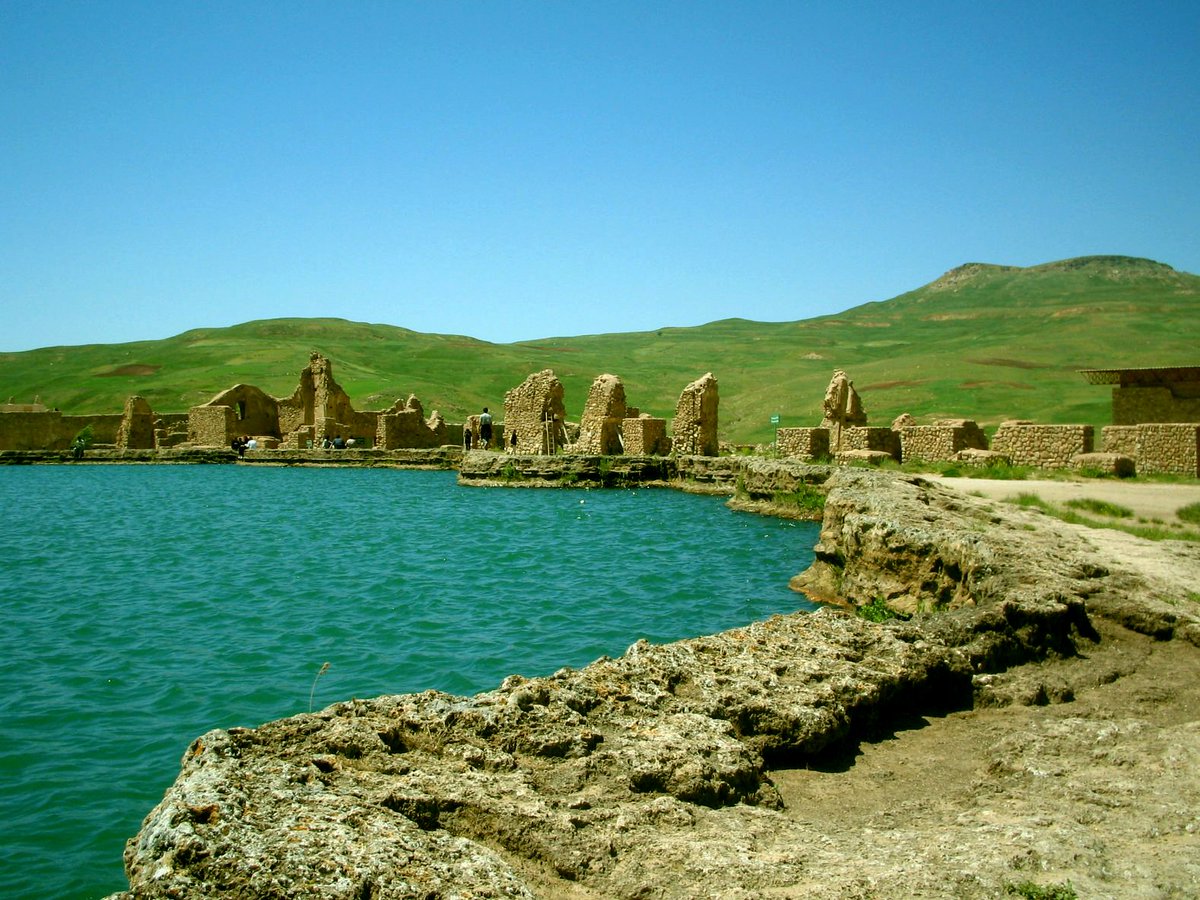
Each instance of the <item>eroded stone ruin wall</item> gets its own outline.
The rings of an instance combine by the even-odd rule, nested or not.
[[[672,425],[673,435],[672,443],[674,452],[685,455],[717,456],[719,447],[717,434],[719,398],[717,380],[710,372],[685,387],[678,400]]]
[[[594,455],[616,455],[623,452],[622,424],[627,415],[626,397],[624,387],[619,377],[611,374],[602,374],[593,381],[586,400],[581,420],[578,440],[569,448],[571,452]]]
[[[823,404],[823,418],[820,425],[830,430],[830,450],[835,453],[847,450],[866,449],[875,449],[848,445],[845,438],[845,431],[850,428],[867,426],[867,418],[858,394],[845,371],[836,370],[827,389]]]
[[[1009,421],[1001,424],[991,442],[991,449],[1008,457],[1013,464],[1049,468],[1070,468],[1073,456],[1094,452],[1094,430],[1092,425],[1037,425],[1024,421]]]
[[[564,392],[562,384],[550,368],[528,376],[522,384],[506,393],[504,403],[504,422],[505,446],[520,454],[556,454],[566,443]],[[515,431],[517,438],[515,449],[511,444],[511,436]]]
[[[154,449],[156,445],[155,424],[155,416],[149,403],[141,396],[131,396],[127,400],[115,442],[117,449]]]

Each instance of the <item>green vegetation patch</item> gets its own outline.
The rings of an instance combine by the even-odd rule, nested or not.
[[[868,604],[856,608],[856,615],[871,622],[882,623],[896,619],[907,620],[910,616],[897,612],[889,607],[885,599],[881,598],[876,598]]]
[[[1114,518],[1133,518],[1134,514],[1132,510],[1121,505],[1101,500],[1089,498],[1079,498],[1065,501],[1064,506],[1084,512],[1099,515],[1108,516]]]
[[[1062,884],[1046,885],[1039,885],[1031,880],[1007,885],[1007,893],[1028,900],[1077,900],[1078,896],[1070,881]]]
[[[1187,505],[1176,510],[1176,516],[1181,520],[1188,523],[1200,525],[1200,502]]]
[[[1093,501],[1106,508],[1111,507],[1125,512],[1123,514],[1103,513],[1116,518],[1098,519],[1083,515],[1065,507],[1075,505],[1070,502],[1063,507],[1058,507],[1031,493],[1022,493],[1007,501],[1023,508],[1037,509],[1061,521],[1093,528],[1107,528],[1121,531],[1149,540],[1182,540],[1200,542],[1200,531],[1184,528],[1161,525],[1141,525],[1127,524],[1119,519],[1132,517],[1133,512],[1117,505]]]

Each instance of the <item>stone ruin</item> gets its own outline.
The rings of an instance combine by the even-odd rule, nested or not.
[[[552,369],[546,369],[528,376],[522,384],[506,393],[504,403],[503,448],[522,455],[554,455],[567,445],[563,386]]]
[[[823,417],[820,427],[828,429],[830,449],[836,453],[848,448],[844,448],[844,434],[847,428],[866,426],[867,419],[859,396],[847,374],[841,370],[836,370],[827,389],[823,403]]]
[[[996,462],[1042,468],[1089,469],[1116,475],[1167,473],[1200,477],[1200,424],[1193,422],[1147,422],[1103,428],[1103,452],[1096,452],[1092,425],[1042,425],[1026,420],[1009,420],[1001,424],[990,441],[976,422],[968,419],[943,419],[922,426],[908,413],[899,416],[889,428],[868,428],[860,400],[845,372],[837,370],[826,392],[822,425],[815,428],[780,428],[777,432],[777,450],[781,455],[809,460],[838,460],[953,462],[982,467]],[[1096,383],[1118,383],[1119,378],[1133,383],[1141,393],[1124,388],[1126,394],[1145,402],[1144,416],[1180,415],[1194,411],[1185,406],[1191,393],[1200,393],[1200,368],[1164,370],[1086,370]],[[1139,386],[1152,377],[1164,381],[1174,378],[1170,385],[1172,408],[1164,414],[1168,389],[1159,385]],[[1127,419],[1133,400],[1126,400],[1120,410]],[[1186,386],[1188,377],[1197,383],[1195,392]],[[1114,390],[1114,419],[1118,407]]]
[[[666,420],[641,413],[638,408],[627,404],[623,383],[619,377],[611,374],[602,374],[595,379],[589,391],[580,423],[578,439],[566,448],[568,452],[589,455],[667,455],[673,444],[666,434]]]
[[[331,361],[314,351],[307,366],[300,374],[299,383],[291,398],[276,399],[255,386],[239,384],[220,393],[207,403],[193,408],[188,413],[188,442],[197,446],[228,446],[233,437],[244,434],[258,439],[262,446],[301,449],[322,446],[326,440],[338,436],[381,449],[438,447],[447,440],[447,425],[436,411],[426,421],[420,403],[414,395],[382,412],[361,412],[354,409],[349,397],[334,378]]]
[[[673,451],[682,455],[717,456],[719,448],[717,432],[718,412],[718,382],[710,371],[684,388],[677,403],[673,425]]]
[[[571,452],[592,455],[617,455],[624,452],[622,424],[628,413],[625,390],[622,381],[616,375],[602,374],[595,379],[589,391],[580,422],[579,438],[569,448]]]

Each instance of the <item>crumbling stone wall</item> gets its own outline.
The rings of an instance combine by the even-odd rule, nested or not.
[[[985,434],[975,421],[964,419],[939,421],[929,425],[911,425],[896,429],[900,437],[901,457],[904,461],[919,460],[930,462],[953,460],[962,449],[988,450],[988,442]]]
[[[426,420],[422,405],[416,395],[411,395],[404,401],[397,400],[391,409],[378,415],[374,438],[376,447],[381,449],[430,448],[440,446],[444,441],[446,429],[445,423],[437,410]]]
[[[506,448],[511,448],[511,436],[515,430],[517,438],[514,452],[521,454],[555,454],[567,443],[565,424],[564,389],[552,369],[546,369],[528,376],[522,384],[506,393],[504,403],[504,431]]]
[[[640,415],[636,417],[627,417],[622,424],[625,453],[631,455],[667,455],[671,450],[671,441],[666,432],[666,420],[646,415]]]
[[[777,448],[779,455],[811,461],[828,457],[830,453],[830,429],[823,427],[810,428],[806,427],[787,427],[777,429]]]
[[[127,399],[115,442],[117,449],[152,449],[156,448],[155,416],[149,403],[143,397],[134,395]]]
[[[684,388],[677,403],[672,427],[674,452],[683,455],[717,456],[719,449],[717,433],[719,397],[717,380],[710,371]]]
[[[189,411],[189,420],[195,411],[207,407],[231,409],[232,417],[226,433],[218,434],[214,431],[218,418],[208,417],[202,425],[192,426],[189,422],[189,434],[204,434],[204,446],[226,447],[236,434],[280,438],[279,401],[253,385],[239,384],[217,394],[201,407],[196,407]]]
[[[569,448],[573,452],[592,455],[616,455],[624,452],[622,429],[623,420],[627,418],[627,407],[624,387],[619,377],[611,374],[602,374],[595,379],[589,391],[580,423],[579,439]]]
[[[1001,423],[991,443],[991,449],[1008,457],[1013,464],[1049,468],[1069,468],[1074,455],[1094,452],[1094,428],[1090,425],[1036,425],[1028,421],[1014,420]]]

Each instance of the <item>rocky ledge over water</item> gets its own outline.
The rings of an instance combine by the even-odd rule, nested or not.
[[[1200,550],[1172,544],[1150,554],[1166,568],[1131,565],[1078,529],[910,476],[842,469],[832,476],[816,563],[796,583],[840,604],[664,646],[637,642],[621,657],[539,678],[509,677],[495,690],[467,698],[432,692],[350,701],[255,728],[210,731],[186,749],[180,775],[125,850],[131,897],[427,898],[432,897],[998,897],[1018,883],[1072,883],[1085,896],[1193,897],[1200,889],[1200,617]],[[844,608],[867,605],[912,616],[873,623]]]

